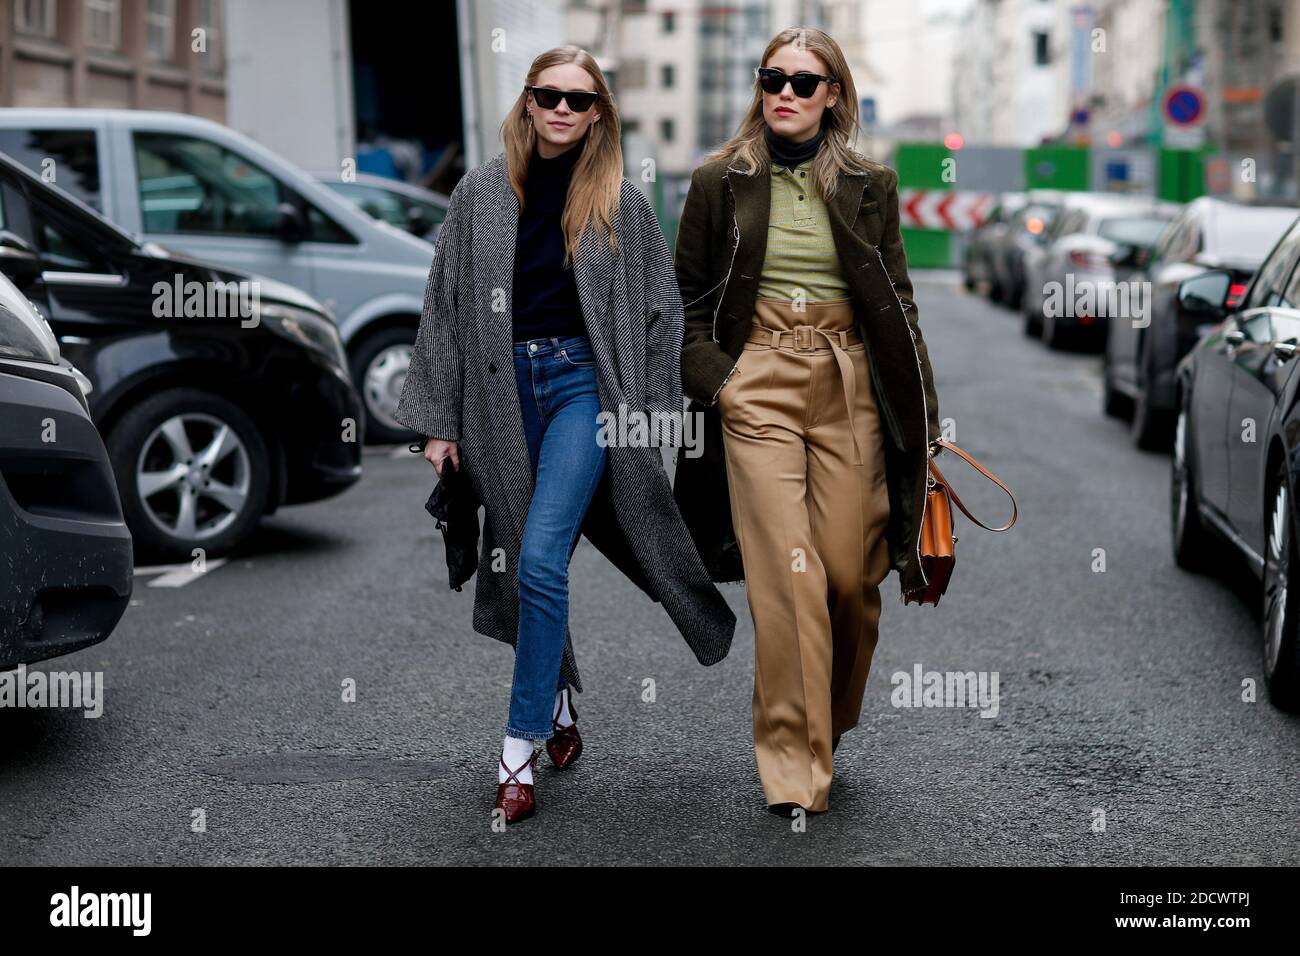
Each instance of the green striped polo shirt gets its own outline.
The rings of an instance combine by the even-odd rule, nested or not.
[[[850,298],[850,291],[843,277],[831,230],[826,207],[812,183],[809,160],[793,169],[772,165],[770,211],[766,254],[757,295],[762,298],[793,301],[801,291],[806,303]]]

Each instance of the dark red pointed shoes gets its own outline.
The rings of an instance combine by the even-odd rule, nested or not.
[[[582,753],[583,743],[576,725],[577,712],[573,706],[570,691],[566,688],[562,693],[567,701],[570,715],[576,722],[567,727],[561,727],[558,721],[558,712],[553,721],[554,734],[547,742],[546,746],[548,754],[557,769],[562,770],[574,763]]]

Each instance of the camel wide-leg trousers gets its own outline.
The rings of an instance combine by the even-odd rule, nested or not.
[[[864,345],[856,329],[850,300],[807,304],[797,312],[788,301],[758,299],[753,328],[734,374],[719,394],[733,520],[741,552],[755,633],[753,729],[757,762],[768,805],[791,802],[813,811],[826,810],[832,774],[832,738],[856,726],[877,635],[881,604],[879,586],[891,567],[884,533],[889,515],[881,426]]]

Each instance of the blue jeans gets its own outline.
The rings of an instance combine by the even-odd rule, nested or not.
[[[519,621],[507,735],[527,739],[547,739],[553,735],[552,719],[568,622],[568,567],[584,518],[604,471],[607,451],[597,441],[600,406],[596,372],[589,340],[584,336],[537,339],[514,343],[514,364],[523,422],[534,478],[534,489],[525,524],[518,569]]]

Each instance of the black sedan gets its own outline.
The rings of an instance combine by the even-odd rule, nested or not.
[[[43,182],[18,163],[0,155],[0,271],[46,314],[64,353],[93,383],[88,408],[106,443],[137,552],[166,560],[191,560],[198,550],[210,557],[230,550],[279,506],[329,497],[354,484],[361,475],[362,409],[335,326],[324,308],[306,295],[274,281],[217,268],[139,241],[72,197]]]
[[[1296,536],[1300,530],[1293,504],[1300,489],[1300,378],[1296,353],[1300,337],[1300,270],[1295,269],[1300,247],[1300,222],[1286,233],[1260,269],[1242,305],[1232,309],[1227,304],[1237,277],[1227,269],[1207,272],[1183,282],[1177,291],[1182,308],[1208,322],[1221,321],[1178,365],[1175,385],[1177,405],[1171,487],[1173,549],[1176,562],[1184,568],[1202,570],[1213,566],[1214,543],[1221,538],[1236,549],[1263,583],[1263,665],[1273,703],[1287,710],[1300,709],[1300,580],[1291,581],[1300,570]]]
[[[103,640],[114,628],[127,606],[132,591],[132,545],[105,447],[88,411],[84,390],[88,384],[60,356],[55,336],[45,321],[11,283],[0,276],[0,670],[69,653]],[[0,261],[9,249],[0,244]]]
[[[1164,231],[1145,270],[1129,276],[1128,286],[1145,290],[1145,309],[1126,320],[1108,322],[1103,373],[1103,408],[1107,415],[1130,418],[1132,439],[1139,448],[1156,449],[1168,446],[1174,409],[1174,371],[1177,364],[1198,339],[1206,324],[1204,315],[1184,309],[1177,293],[1181,282],[1208,270],[1225,270],[1231,274],[1230,297],[1239,299],[1265,255],[1296,217],[1296,209],[1288,207],[1246,205],[1205,197],[1192,201]]]

